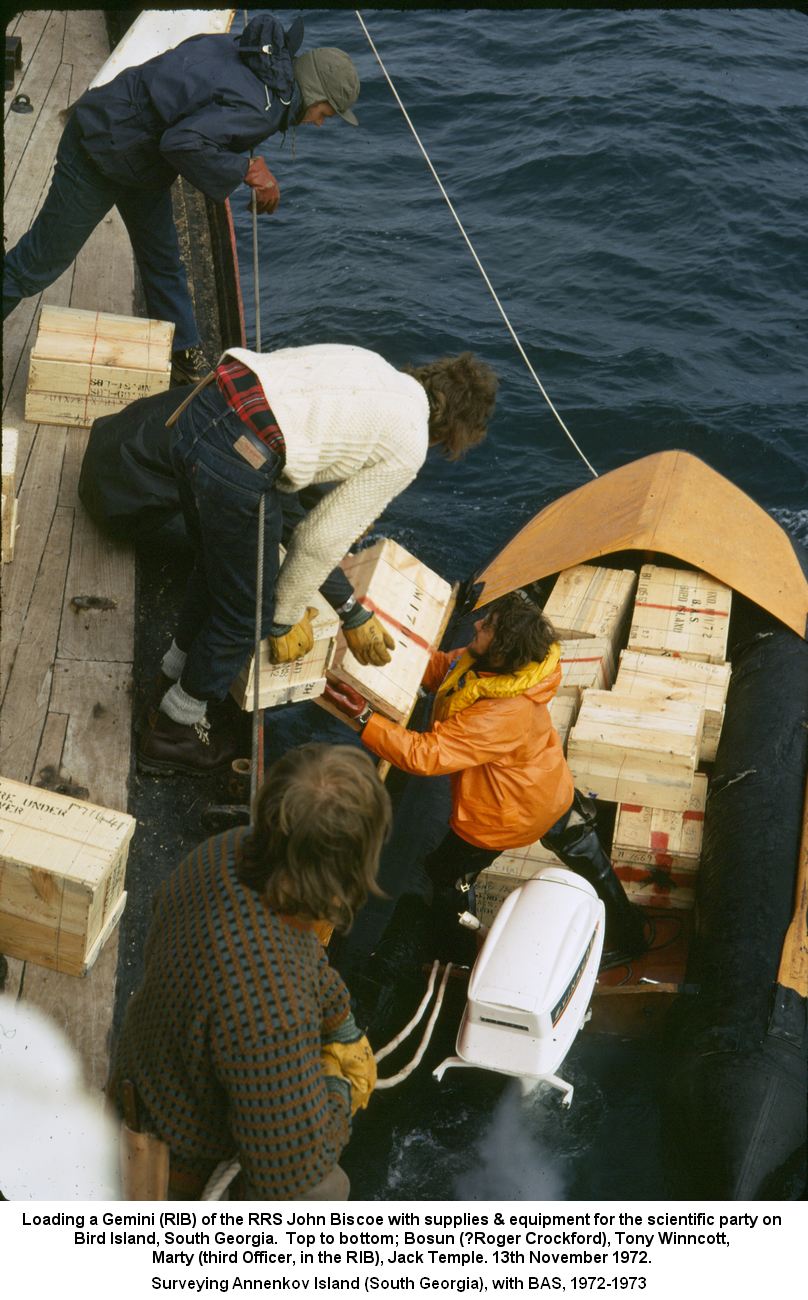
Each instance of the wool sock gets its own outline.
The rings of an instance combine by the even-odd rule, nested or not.
[[[197,699],[185,692],[179,682],[175,682],[165,694],[159,708],[177,723],[188,726],[204,721],[206,717],[206,701]]]
[[[161,664],[161,669],[163,673],[174,681],[178,681],[184,669],[187,658],[187,654],[179,648],[175,640],[172,640],[171,646],[163,657]]]

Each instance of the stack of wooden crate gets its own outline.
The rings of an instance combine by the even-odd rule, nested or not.
[[[136,821],[127,814],[0,777],[0,952],[74,976],[87,972],[118,921],[125,905],[124,878],[129,845]]]
[[[13,557],[17,524],[16,469],[18,438],[17,428],[2,426],[2,512],[0,517],[2,521],[2,563],[9,563]]]
[[[589,688],[606,689],[612,684],[618,654],[629,618],[636,579],[635,572],[580,564],[560,573],[544,608],[545,615],[550,619],[562,644],[562,683],[559,693],[573,695],[580,701],[581,692]]]
[[[259,708],[268,708],[309,699],[315,699],[322,694],[326,684],[326,674],[334,655],[339,625],[338,617],[318,591],[308,603],[318,611],[312,622],[314,645],[304,657],[291,663],[274,664],[270,661],[267,640],[261,642],[259,660]],[[254,655],[230,688],[230,694],[242,710],[252,710],[254,706]],[[281,560],[285,554],[284,548],[280,547]]]
[[[626,649],[621,655],[618,674],[611,691],[588,691],[569,739],[568,760],[579,789],[619,804],[611,853],[628,892],[641,903],[691,907],[707,790],[707,776],[698,772],[699,765],[714,761],[723,718],[730,673],[726,655],[731,589],[702,573],[645,564],[641,571]]]
[[[41,310],[37,336],[31,352],[24,418],[33,423],[89,427],[96,418],[121,410],[135,400],[169,388],[174,323],[45,305]]]
[[[580,564],[560,573],[544,608],[560,640],[562,682],[549,707],[551,718],[566,753],[569,735],[586,694],[594,689],[607,689],[613,681],[617,656],[629,622],[636,579],[635,572]],[[476,886],[476,908],[479,919],[488,926],[508,893],[536,874],[541,867],[562,865],[554,854],[539,842],[504,853],[479,876]]]
[[[450,613],[452,590],[450,585],[397,543],[389,539],[382,539],[372,546],[347,557],[342,566],[362,603],[376,615],[396,641],[390,663],[382,667],[359,664],[340,633],[328,676],[352,687],[363,695],[375,709],[394,721],[402,723],[408,719],[428,663],[431,649],[439,644]]]

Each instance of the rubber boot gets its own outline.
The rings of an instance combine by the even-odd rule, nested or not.
[[[542,839],[542,844],[556,854],[563,864],[580,875],[592,885],[605,907],[606,923],[606,943],[611,961],[618,954],[627,958],[637,956],[647,948],[641,911],[630,902],[611,864],[600,843],[595,827],[595,804],[576,792],[576,796],[566,824],[559,831],[554,827],[550,833]]]

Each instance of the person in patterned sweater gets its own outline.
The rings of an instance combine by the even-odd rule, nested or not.
[[[158,890],[146,946],[144,981],[129,1003],[114,1058],[107,1092],[123,1114],[125,1082],[134,1084],[142,1127],[170,1147],[170,1197],[197,1198],[218,1162],[237,1157],[242,1168],[235,1196],[244,1199],[346,1199],[350,1184],[337,1162],[350,1137],[352,1113],[368,1102],[375,1080],[374,1055],[351,1016],[348,989],[329,963],[317,930],[324,922],[344,930],[375,885],[380,852],[391,822],[390,800],[370,758],[355,747],[308,744],[285,755],[270,768],[258,799],[254,828],[228,831],[205,842],[188,855]]]

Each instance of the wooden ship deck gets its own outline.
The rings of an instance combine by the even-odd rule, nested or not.
[[[5,324],[3,335],[3,426],[19,430],[16,476],[18,515],[13,559],[2,566],[2,636],[0,640],[0,773],[25,783],[83,787],[90,801],[120,810],[127,809],[131,758],[131,714],[135,595],[135,552],[102,536],[77,501],[77,480],[89,430],[27,423],[23,416],[28,360],[42,303],[132,315],[135,283],[131,246],[115,209],[101,223],[73,265],[41,296],[24,300]],[[11,248],[31,223],[46,194],[63,125],[59,114],[86,89],[110,52],[103,11],[36,10],[17,14],[6,33],[21,38],[23,65],[5,99],[5,245]],[[100,1088],[105,1082],[119,940],[115,931],[87,976],[78,978],[10,959],[7,992],[43,1009],[64,1028],[81,1055],[89,1083]],[[72,603],[75,596],[102,596],[113,607],[77,609]],[[12,99],[21,93],[31,98],[32,113],[11,112]]]

